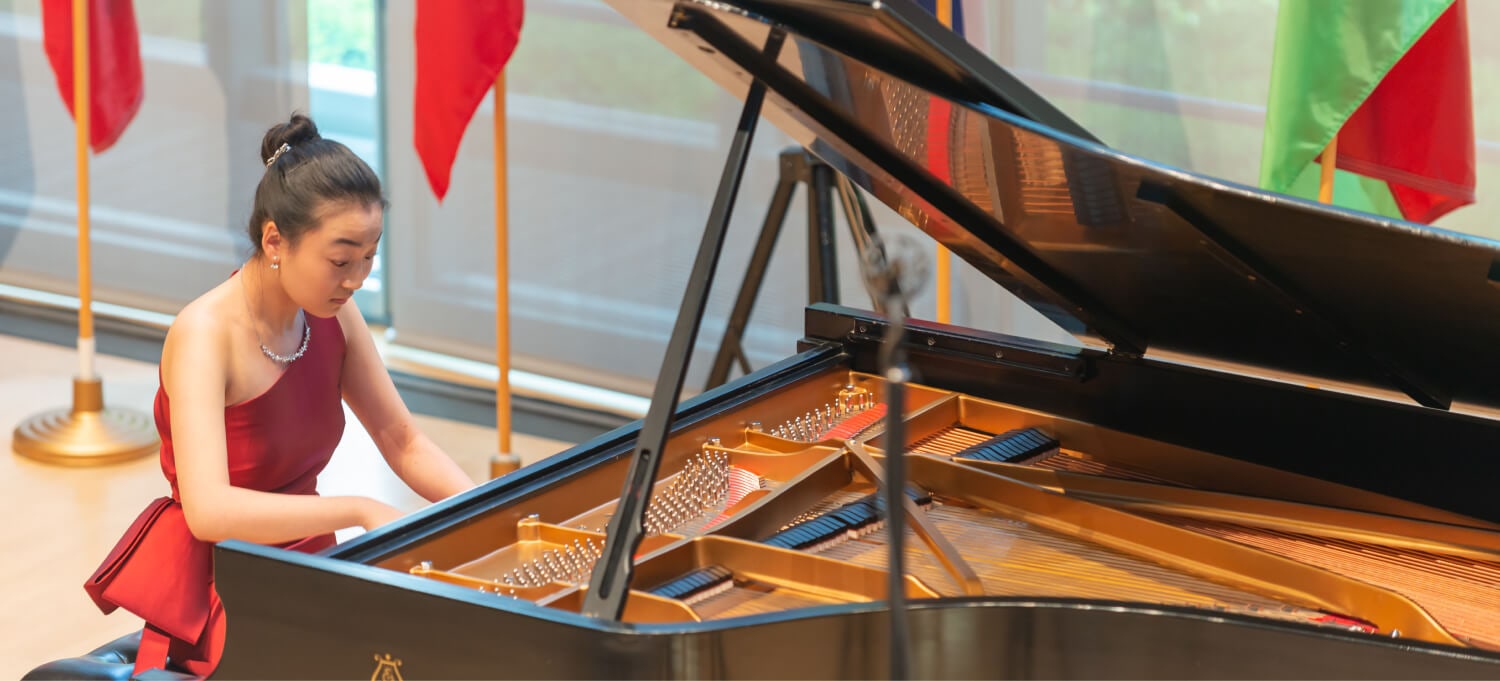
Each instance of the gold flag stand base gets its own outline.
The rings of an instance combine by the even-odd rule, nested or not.
[[[494,455],[490,459],[490,478],[494,479],[515,471],[521,467],[521,461],[519,456],[513,453],[503,453]]]
[[[102,380],[74,379],[73,408],[51,410],[28,418],[14,430],[13,449],[19,455],[47,463],[76,467],[104,465],[131,460],[157,452],[160,444],[154,424],[148,416],[133,410],[103,408]]]

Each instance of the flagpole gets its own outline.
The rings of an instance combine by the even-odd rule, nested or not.
[[[77,257],[79,297],[79,371],[74,380],[72,408],[50,410],[26,419],[13,432],[13,449],[17,454],[48,463],[70,466],[101,465],[129,460],[155,452],[160,444],[150,418],[132,410],[104,409],[101,382],[95,371],[95,341],[91,300],[92,296],[90,234],[89,156],[91,126],[89,24],[89,0],[72,0],[72,29],[77,211]]]
[[[1337,132],[1322,153],[1320,159],[1319,201],[1323,203],[1332,203],[1337,152],[1338,137]]]
[[[498,435],[498,453],[490,459],[490,478],[499,477],[520,468],[520,458],[511,450],[511,395],[509,379],[510,351],[508,300],[508,218],[506,126],[506,95],[505,76],[503,68],[495,81],[493,123],[494,135],[495,227],[496,343],[495,348],[498,373],[496,392],[496,423]]]
[[[946,324],[951,322],[951,294],[952,262],[949,250],[940,243],[936,247],[936,322]],[[936,0],[936,15],[942,25],[952,30],[952,0]]]

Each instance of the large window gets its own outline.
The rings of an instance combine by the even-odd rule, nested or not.
[[[518,365],[643,392],[655,376],[721,167],[739,103],[600,3],[571,0],[531,0],[520,49],[508,69],[510,83],[512,336]],[[1257,176],[1277,3],[1273,0],[963,0],[972,41],[1112,146],[1160,162],[1254,185]],[[389,163],[403,240],[392,282],[392,321],[406,341],[480,359],[491,357],[494,325],[490,110],[486,102],[461,148],[452,193],[441,207],[431,199],[410,151],[410,117],[405,97],[392,95]],[[698,386],[718,339],[776,178],[775,158],[787,138],[761,126],[688,384]],[[798,195],[751,323],[747,347],[755,365],[789,354],[801,332],[806,287],[803,208]],[[959,324],[1057,340],[1067,336],[967,266],[959,266],[952,321]],[[384,81],[393,93],[410,92],[410,1],[391,4],[390,70]],[[1485,202],[1444,217],[1440,225],[1491,236],[1494,209]],[[841,231],[844,303],[866,305],[845,235]],[[1476,87],[1481,139],[1498,135],[1493,95]],[[1474,41],[1475,83],[1494,73],[1498,48]],[[1481,140],[1480,196],[1493,184],[1494,144]],[[1470,2],[1470,25],[1479,27],[1500,16],[1500,6]],[[883,231],[905,230],[903,220],[877,206],[876,222]],[[931,285],[913,313],[933,317]]]
[[[221,2],[214,0],[156,0],[136,3],[146,92],[140,111],[117,143],[91,161],[91,183],[94,278],[98,299],[171,314],[201,292],[224,280],[250,251],[245,229],[253,189],[260,176],[259,142],[268,125],[307,105],[305,44],[287,38],[304,35],[305,9],[300,0]],[[0,115],[0,148],[6,151],[0,166],[0,281],[65,293],[76,291],[76,209],[73,123],[59,96],[43,48],[39,0],[9,0],[0,10]]]
[[[517,367],[645,394],[657,372],[724,163],[740,103],[602,3],[567,0],[530,0],[519,50],[508,66],[509,211],[511,338]],[[388,12],[388,167],[392,196],[391,318],[399,341],[484,360],[494,357],[493,107],[487,98],[463,140],[448,197],[440,206],[432,197],[411,147],[411,38],[412,2],[391,1]],[[778,154],[791,143],[770,125],[760,126],[687,384],[701,387],[778,179]],[[745,345],[752,364],[758,367],[791,354],[802,331],[807,292],[804,190],[797,193],[751,320]],[[868,307],[848,236],[840,227],[842,301]],[[995,301],[995,286],[983,286],[963,302],[987,309],[1011,306]],[[876,219],[882,231],[912,229],[878,205]],[[930,286],[917,314],[932,315]]]
[[[311,111],[326,136],[340,140],[380,171],[380,110],[376,90],[377,28],[375,0],[258,0],[249,3],[214,0],[155,0],[133,3],[141,36],[145,95],[141,109],[117,144],[91,160],[92,220],[97,296],[101,299],[169,313],[224,278],[249,254],[251,245],[244,235],[254,188],[262,173],[258,147],[264,131],[296,110]],[[76,283],[73,125],[59,97],[42,45],[40,0],[0,0],[0,89],[6,114],[0,144],[8,153],[0,172],[0,281],[71,294]],[[367,287],[358,294],[361,308],[378,320],[385,317],[381,262]]]
[[[378,71],[381,57],[379,9],[376,0],[308,0],[307,5],[308,84],[310,113],[319,126],[321,135],[343,142],[383,177],[383,142]],[[385,285],[386,253],[382,248],[363,288],[355,294],[357,305],[369,320],[388,322]]]
[[[434,200],[414,152],[412,129],[414,0],[137,0],[148,91],[142,111],[116,147],[95,158],[93,169],[96,277],[100,299],[168,312],[224,278],[249,251],[243,235],[252,190],[261,173],[257,145],[265,129],[295,109],[310,110],[326,134],[346,143],[380,172],[392,203],[378,269],[361,295],[361,309],[392,326],[399,342],[487,362],[493,359],[495,317],[493,107],[487,97],[464,137],[445,202]],[[528,0],[521,46],[508,67],[510,330],[516,367],[644,395],[655,377],[717,184],[740,103],[596,0]],[[1115,149],[1250,185],[1257,179],[1277,1],[1270,0],[962,0],[971,40]],[[74,285],[72,129],[41,48],[39,0],[0,0],[0,149],[0,281],[68,292]],[[777,156],[790,141],[767,124],[757,136],[687,385],[701,386],[777,180]],[[744,340],[756,367],[791,354],[801,333],[807,286],[804,191],[798,191]],[[1479,203],[1443,217],[1439,226],[1497,238],[1495,192],[1500,192],[1500,95],[1481,86],[1500,76],[1500,45],[1471,40],[1479,156]],[[1064,342],[1069,337],[979,274],[960,263],[953,323]],[[867,306],[846,229],[839,223],[842,303]],[[1500,4],[1467,4],[1472,35],[1500,19]],[[902,219],[872,201],[882,232],[913,231]],[[933,318],[933,286],[927,286],[912,312]]]

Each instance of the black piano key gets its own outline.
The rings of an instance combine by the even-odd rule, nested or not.
[[[700,568],[650,589],[649,592],[664,597],[683,600],[726,583],[734,578],[732,572],[723,566],[713,565]]]
[[[881,502],[877,495],[871,495],[861,499],[847,503],[813,518],[782,530],[763,540],[762,543],[782,548],[801,549],[817,546],[845,536],[857,536],[859,531],[883,520],[884,514],[880,506]],[[915,486],[907,486],[907,494],[920,508],[932,502],[930,494]]]
[[[816,527],[812,525],[813,521],[809,521],[793,528],[790,528],[787,532],[791,548],[800,548],[813,543],[817,541],[818,533]]]
[[[1061,445],[1058,440],[1049,436],[1036,427],[1009,431],[1000,435],[962,450],[955,454],[953,458],[964,458],[978,460],[1009,463],[1017,463],[1056,449]]]
[[[800,528],[803,536],[797,545],[799,549],[814,545],[840,535],[844,532],[846,525],[833,518],[825,516],[810,521]]]
[[[766,539],[763,543],[780,548],[793,549],[792,541],[789,536],[784,533],[780,533],[770,538]]]
[[[867,525],[877,520],[878,515],[873,504],[863,503],[853,506],[842,508],[834,512],[835,517],[839,518],[850,526],[855,528]]]

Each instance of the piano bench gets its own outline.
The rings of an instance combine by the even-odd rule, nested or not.
[[[42,664],[22,677],[23,681],[84,680],[129,681],[132,675],[142,633],[138,630],[109,642],[81,656],[56,660]],[[171,671],[152,669],[135,678],[161,680],[192,679],[196,677]]]

